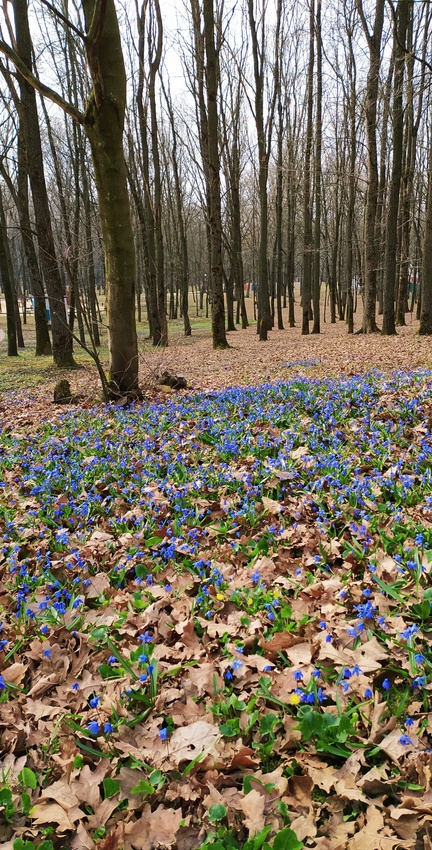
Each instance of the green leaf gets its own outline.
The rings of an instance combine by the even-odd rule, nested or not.
[[[138,784],[131,789],[131,794],[154,794],[155,790],[154,786],[149,782],[145,780],[140,780]]]
[[[264,844],[266,838],[271,829],[270,825],[265,827],[251,839],[246,842],[242,850],[259,850]]]
[[[393,598],[404,604],[405,600],[401,595],[395,588],[388,584],[387,584],[377,576],[374,576],[374,580],[377,585],[389,596]]]
[[[21,795],[21,806],[22,812],[25,816],[29,813],[31,806],[31,799],[28,793],[24,792]]]
[[[159,786],[160,788],[160,782],[164,783],[165,782],[165,778],[163,774],[160,770],[156,770],[151,773],[151,774],[149,778],[150,783],[156,788]]]
[[[25,787],[30,788],[34,791],[37,787],[37,777],[35,773],[29,768],[25,767],[18,773],[18,781]]]
[[[110,798],[114,796],[120,789],[120,783],[116,780],[109,777],[105,777],[103,781],[104,795],[105,798]]]
[[[221,820],[226,816],[227,812],[226,807],[222,804],[213,804],[208,811],[210,824],[211,823]]]
[[[119,652],[117,648],[111,640],[108,637],[106,640],[107,645],[113,654],[119,662],[130,674],[135,681],[139,678],[137,674],[131,665],[129,661],[122,656]]]
[[[299,841],[294,831],[288,828],[284,828],[275,836],[273,844],[273,850],[301,850],[304,846],[303,842]]]
[[[243,780],[243,792],[245,796],[252,790],[252,779],[254,779],[255,778],[251,775],[246,775]]]
[[[91,639],[95,641],[105,641],[107,637],[108,633],[108,626],[101,626],[92,630],[91,635]]]
[[[260,731],[262,735],[267,735],[272,733],[274,726],[278,723],[278,718],[274,713],[270,713],[265,715],[261,718],[260,725]]]

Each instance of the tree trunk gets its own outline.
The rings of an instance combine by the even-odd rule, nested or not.
[[[429,145],[428,180],[428,190],[426,212],[426,217],[424,229],[424,241],[421,286],[421,295],[420,318],[419,335],[432,335],[432,142],[430,139]]]
[[[72,338],[68,325],[64,300],[64,291],[56,258],[47,190],[44,176],[43,157],[36,101],[35,89],[20,75],[19,80],[21,94],[23,130],[25,141],[26,169],[29,176],[34,208],[37,235],[40,251],[40,258],[50,305],[54,364],[59,367],[73,367]],[[14,0],[17,53],[31,72],[32,66],[32,48],[29,28],[27,0]]]
[[[317,78],[316,103],[315,136],[315,207],[314,238],[313,293],[313,323],[312,334],[320,334],[320,297],[321,275],[321,166],[322,144],[322,49],[321,26],[321,0],[317,0],[316,21],[315,31],[317,59],[317,68],[316,72]]]
[[[18,134],[18,144],[17,195],[16,199],[24,252],[30,286],[33,298],[35,323],[36,341],[35,356],[50,356],[52,351],[45,305],[45,292],[34,243],[29,211],[28,182],[28,177],[25,165],[26,160],[24,136],[20,118],[20,128]]]
[[[384,280],[383,325],[382,332],[386,335],[396,335],[395,316],[396,274],[397,266],[399,204],[403,150],[403,84],[405,61],[405,43],[411,4],[409,0],[398,0],[394,36],[395,44],[394,87],[392,129],[393,145],[393,156],[386,231],[386,247]]]
[[[17,333],[14,304],[14,297],[13,282],[10,273],[10,264],[7,256],[8,250],[6,221],[3,204],[3,199],[0,192],[0,275],[4,293],[6,305],[7,343],[7,349],[8,356],[18,356],[17,339]]]
[[[203,7],[206,62],[208,136],[208,181],[210,240],[210,266],[211,278],[210,282],[211,300],[213,347],[217,349],[228,348],[228,343],[225,330],[225,315],[223,289],[222,232],[220,181],[220,161],[218,139],[218,117],[217,98],[218,64],[214,38],[214,15],[213,0],[204,0]]]
[[[117,18],[113,0],[106,0],[105,16],[97,24],[93,38],[91,28],[97,4],[96,0],[82,0],[89,39],[86,46],[88,63],[92,78],[93,88],[88,100],[84,118],[84,124],[91,146],[104,247],[110,365],[109,388],[113,396],[138,392],[138,357],[135,315],[135,282],[136,276],[135,251],[123,147],[123,131],[126,100],[126,77]]]
[[[368,182],[365,217],[365,286],[363,332],[368,333],[377,332],[376,313],[377,273],[378,261],[377,226],[378,172],[376,134],[377,126],[377,105],[379,85],[379,76],[381,60],[381,41],[383,26],[385,0],[376,0],[374,29],[371,35],[364,14],[362,0],[356,0],[357,7],[368,44],[369,50],[369,68],[367,80],[365,109],[366,123],[366,136],[368,159]]]
[[[302,289],[302,335],[309,335],[310,308],[312,285],[312,256],[313,242],[311,196],[311,167],[313,132],[312,122],[313,118],[313,81],[314,59],[314,38],[315,0],[310,0],[309,45],[309,51],[307,85],[307,115],[306,138],[304,170],[304,183],[303,190],[304,194],[303,207],[303,266]]]

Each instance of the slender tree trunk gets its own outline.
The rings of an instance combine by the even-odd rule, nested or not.
[[[320,298],[321,276],[321,166],[322,144],[322,49],[321,26],[321,0],[317,0],[315,35],[316,41],[317,65],[316,69],[317,83],[316,95],[315,142],[315,207],[314,240],[313,287],[313,323],[312,334],[320,334]]]
[[[210,282],[211,298],[213,347],[219,349],[228,347],[225,329],[225,315],[223,289],[222,234],[221,200],[220,187],[220,161],[218,139],[218,112],[217,101],[218,79],[218,63],[214,37],[214,15],[213,0],[204,0],[203,7],[206,65],[207,97],[208,141],[209,213],[210,235],[210,264],[211,278]]]
[[[0,191],[0,274],[5,298],[6,308],[7,338],[7,350],[8,356],[18,356],[16,319],[14,305],[14,297],[13,282],[10,273],[10,264],[7,256],[8,250],[6,221],[3,203],[3,198]]]
[[[420,318],[419,335],[432,335],[432,142],[429,140],[428,182],[428,189],[426,211],[426,216],[424,230],[424,237],[421,285]]]
[[[370,34],[364,14],[362,0],[356,0],[357,7],[368,44],[369,50],[369,68],[366,89],[365,116],[366,120],[366,136],[368,159],[368,182],[365,217],[365,283],[363,333],[370,333],[379,331],[376,322],[376,305],[378,254],[377,224],[378,178],[377,147],[376,137],[377,125],[377,106],[381,57],[381,44],[384,16],[384,6],[385,0],[376,0],[374,28]]]
[[[395,44],[393,114],[392,125],[393,154],[386,231],[386,244],[384,286],[383,317],[383,335],[396,335],[395,316],[395,301],[397,276],[398,226],[400,189],[403,154],[403,85],[405,61],[405,44],[411,4],[409,0],[398,0],[394,36]]]
[[[310,307],[312,287],[312,261],[313,239],[311,199],[311,168],[313,133],[313,83],[314,61],[314,35],[315,13],[315,0],[310,0],[309,45],[309,53],[307,83],[307,118],[304,169],[304,181],[303,190],[304,194],[303,211],[303,267],[302,290],[302,335],[309,335]]]
[[[148,93],[150,110],[151,143],[153,170],[153,201],[152,205],[154,220],[155,267],[158,322],[157,332],[153,343],[164,347],[168,346],[168,332],[165,279],[164,274],[164,249],[162,219],[162,186],[159,148],[160,142],[159,138],[156,96],[156,77],[158,73],[162,56],[163,32],[159,0],[152,0],[149,9],[151,17],[149,24],[151,33],[155,29],[155,47],[149,37],[149,62],[150,70],[148,84]],[[155,23],[153,19],[153,9],[155,16]]]
[[[34,244],[29,212],[28,179],[25,164],[24,137],[20,118],[20,128],[18,134],[18,145],[17,192],[16,199],[25,259],[27,266],[30,287],[33,298],[35,323],[36,341],[35,356],[50,356],[52,351],[45,305],[45,296],[42,278]]]
[[[50,305],[53,345],[54,365],[61,367],[73,367],[72,338],[67,321],[64,299],[64,292],[55,251],[48,197],[44,174],[43,159],[35,90],[24,78],[19,77],[21,96],[23,129],[25,141],[26,169],[29,176],[34,208],[37,234],[40,251],[40,258]],[[14,0],[17,53],[31,72],[32,66],[31,47],[27,0]]]

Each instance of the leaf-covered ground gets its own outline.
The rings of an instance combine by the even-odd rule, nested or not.
[[[171,396],[125,410],[112,407],[70,411],[54,420],[23,427],[20,397],[8,399],[8,414],[1,436],[0,575],[0,847],[6,850],[81,848],[149,850],[156,847],[273,850],[428,848],[432,816],[431,644],[432,560],[432,372],[419,371],[331,378],[296,377],[280,383]]]

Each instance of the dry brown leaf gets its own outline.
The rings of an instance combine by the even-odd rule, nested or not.
[[[191,761],[199,755],[207,751],[211,750],[220,735],[216,727],[203,720],[199,720],[194,723],[187,726],[180,727],[175,730],[169,742],[169,758],[177,765],[184,761]]]
[[[261,500],[266,512],[271,514],[276,515],[282,512],[283,506],[279,502],[266,497],[262,495]]]
[[[265,797],[258,790],[252,789],[240,802],[241,809],[245,816],[244,826],[249,830],[249,838],[251,838],[263,828],[265,824],[264,812],[265,802]]]
[[[293,460],[297,460],[309,454],[309,450],[307,446],[300,446],[296,449],[290,452],[290,456]]]
[[[71,846],[72,850],[94,850],[95,846],[96,846],[93,840],[84,827],[80,822],[76,829],[76,833],[71,842]],[[102,850],[99,844],[98,846],[98,850]]]
[[[382,740],[379,746],[394,763],[399,764],[400,760],[409,753],[419,749],[418,737],[413,736],[411,737],[412,744],[403,744],[399,743],[402,734],[399,728],[395,728]]]
[[[47,787],[42,790],[39,800],[40,803],[50,799],[56,801],[66,811],[73,808],[78,805],[83,798],[79,799],[73,791],[70,785],[64,780],[58,780],[58,781]]]
[[[6,682],[17,685],[20,685],[24,678],[26,670],[27,669],[25,665],[19,662],[15,662],[15,663],[6,668],[2,671],[2,675]]]
[[[36,805],[32,808],[30,813],[34,825],[43,825],[53,823],[57,825],[57,832],[65,832],[73,829],[74,827],[73,821],[70,820],[64,808],[57,803],[41,803]]]
[[[172,808],[165,809],[161,804],[154,812],[151,812],[150,807],[146,806],[140,819],[130,824],[126,825],[125,832],[130,843],[135,850],[153,850],[156,848],[169,848],[175,843],[178,830],[183,817],[181,808],[176,810]]]

